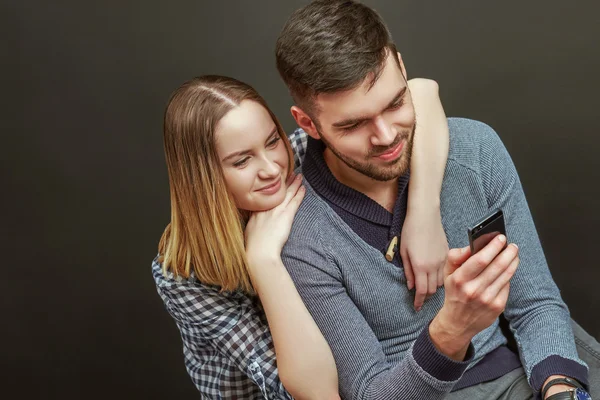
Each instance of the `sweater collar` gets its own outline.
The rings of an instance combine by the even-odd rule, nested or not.
[[[329,202],[356,216],[377,224],[389,226],[396,225],[404,220],[403,211],[406,210],[406,205],[409,176],[408,172],[398,178],[398,193],[393,214],[364,194],[339,182],[331,172],[325,161],[323,154],[325,147],[324,142],[308,137],[306,156],[302,168],[303,174],[305,178],[318,194]],[[401,226],[394,230],[399,231]]]

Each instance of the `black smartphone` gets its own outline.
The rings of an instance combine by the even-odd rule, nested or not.
[[[482,219],[468,230],[468,237],[471,250],[471,254],[474,254],[484,247],[495,237],[501,234],[506,235],[504,219],[502,210],[497,209]]]

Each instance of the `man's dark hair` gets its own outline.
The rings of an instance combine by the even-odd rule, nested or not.
[[[388,51],[398,60],[390,32],[381,18],[373,9],[354,1],[346,0],[317,0],[294,12],[285,25],[277,41],[276,48],[276,58],[278,71],[286,84],[295,103],[315,119],[314,97],[321,93],[329,93],[353,89],[363,82],[370,73],[372,86],[381,74]]]

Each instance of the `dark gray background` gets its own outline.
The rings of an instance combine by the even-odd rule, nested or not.
[[[295,127],[288,111],[291,101],[274,67],[273,44],[287,16],[306,1],[62,1],[15,1],[2,2],[0,36],[3,44],[2,109],[3,277],[0,281],[3,394],[17,389],[19,398],[169,398],[174,399],[199,397],[184,370],[179,334],[155,292],[149,267],[162,231],[169,219],[168,184],[162,149],[162,114],[169,94],[186,79],[208,73],[231,75],[252,84],[262,93],[289,132]],[[600,215],[597,207],[600,140],[597,133],[600,81],[597,75],[600,66],[598,1],[415,1],[367,1],[381,13],[389,25],[411,75],[437,79],[447,114],[485,121],[497,130],[514,158],[554,276],[575,318],[591,333],[600,338],[600,323],[595,316],[600,305],[598,256]]]

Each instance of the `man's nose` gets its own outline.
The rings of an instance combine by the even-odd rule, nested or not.
[[[372,136],[371,137],[371,143],[375,146],[388,146],[393,143],[396,136],[391,125],[381,116],[379,116],[374,119],[373,124],[374,127]]]

